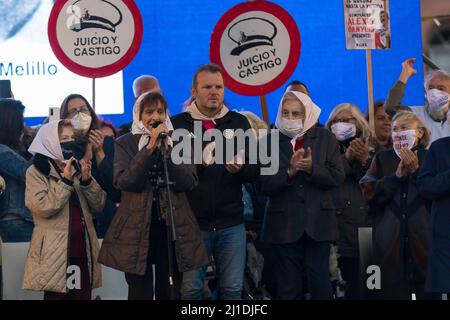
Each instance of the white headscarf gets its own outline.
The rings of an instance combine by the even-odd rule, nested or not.
[[[185,109],[185,112],[189,113],[192,117],[193,119],[198,120],[215,121],[213,120],[219,119],[225,116],[229,111],[229,110],[224,104],[221,109],[217,114],[212,117],[209,117],[200,112],[198,108],[195,100],[193,100],[189,106]]]
[[[151,133],[144,125],[140,119],[140,110],[139,106],[141,102],[146,95],[142,94],[136,101],[133,108],[133,120],[131,132],[134,135],[140,134],[142,135],[139,141],[138,148],[139,151],[147,145],[151,137]],[[170,120],[168,108],[166,111],[166,118],[164,123],[167,128],[169,132],[174,130],[173,126]],[[169,146],[174,144],[169,136]]]
[[[38,131],[33,141],[28,150],[33,155],[37,153],[48,157],[55,160],[64,160],[64,159],[59,139],[58,129],[58,125],[60,121],[53,121],[43,125]]]
[[[313,102],[309,96],[300,92],[296,91],[289,91],[284,94],[280,102],[276,119],[275,125],[283,134],[295,139],[302,137],[306,132],[316,124],[319,118],[321,111],[321,109]],[[285,129],[284,122],[285,122],[282,116],[282,105],[284,98],[287,94],[294,94],[297,99],[304,105],[305,109],[305,119],[303,122],[303,128],[300,132],[293,136]]]

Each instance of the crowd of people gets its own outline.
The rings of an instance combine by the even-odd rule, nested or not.
[[[135,99],[132,122],[116,129],[112,123],[101,119],[82,95],[70,94],[61,104],[59,121],[48,122],[37,128],[24,127],[24,107],[18,99],[0,99],[0,236],[2,242],[31,242],[24,269],[23,289],[45,292],[45,300],[91,299],[92,290],[101,286],[101,264],[124,272],[130,299],[232,299],[255,298],[257,290],[263,299],[411,299],[412,293],[419,299],[438,299],[450,290],[450,75],[442,71],[431,71],[425,82],[426,106],[404,106],[402,100],[408,79],[415,74],[413,58],[403,61],[401,75],[383,102],[375,103],[373,130],[359,107],[349,102],[336,104],[324,126],[318,122],[321,111],[305,84],[299,81],[289,83],[280,101],[275,123],[270,127],[253,113],[233,111],[224,101],[224,79],[220,67],[210,64],[201,66],[193,76],[190,98],[184,103],[183,112],[172,116],[157,79],[151,76],[141,76],[132,83]],[[382,287],[372,291],[366,287],[366,274],[362,269],[358,232],[359,228],[372,228],[372,252],[369,263],[379,266]],[[256,162],[249,161],[257,152],[250,147],[251,139],[257,142],[258,150],[264,147],[278,168],[272,175],[262,173],[272,164],[258,158]],[[234,144],[230,157],[224,151],[239,130],[252,133],[242,149]],[[67,278],[74,266],[80,270],[79,286],[68,287]],[[174,157],[175,149],[183,160]],[[100,248],[98,238],[104,239]]]

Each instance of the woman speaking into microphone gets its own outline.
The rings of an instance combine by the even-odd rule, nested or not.
[[[102,264],[123,271],[129,287],[129,300],[153,299],[153,294],[159,301],[177,297],[181,272],[192,270],[209,263],[202,237],[184,192],[196,187],[198,180],[194,165],[174,165],[169,158],[167,162],[168,173],[172,183],[170,188],[173,210],[173,222],[175,230],[174,252],[168,252],[173,239],[167,234],[168,195],[167,188],[159,183],[164,177],[163,171],[162,148],[166,152],[170,151],[172,143],[168,132],[172,129],[167,110],[167,103],[161,94],[154,92],[147,92],[140,96],[134,106],[132,132],[117,139],[114,163],[114,186],[123,193],[120,206],[106,235],[101,250],[99,260]],[[174,260],[173,279],[169,270],[169,263]],[[153,290],[153,269],[151,265],[155,265],[155,290]]]

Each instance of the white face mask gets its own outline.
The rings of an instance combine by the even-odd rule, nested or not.
[[[291,138],[293,138],[297,135],[301,133],[304,125],[303,120],[298,119],[294,120],[283,119],[282,122],[282,132]]]
[[[400,149],[404,148],[408,148],[410,151],[413,147],[417,137],[416,132],[416,130],[412,129],[413,130],[408,130],[396,132],[392,132],[392,136],[393,146],[394,150],[399,158],[401,159]]]
[[[83,133],[86,133],[89,129],[91,125],[92,119],[90,115],[80,112],[79,112],[71,119],[74,129]]]
[[[448,93],[437,89],[428,90],[426,95],[429,106],[429,113],[435,117],[439,117],[439,120],[444,120],[446,117],[450,102],[450,98]]]
[[[350,139],[356,136],[356,127],[353,123],[341,122],[337,122],[331,126],[331,130],[335,135],[338,141],[345,141]]]

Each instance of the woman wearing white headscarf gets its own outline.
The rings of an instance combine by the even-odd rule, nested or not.
[[[261,176],[262,191],[269,196],[269,202],[267,206],[263,226],[262,239],[272,245],[276,263],[275,269],[276,289],[275,296],[279,299],[303,299],[305,293],[303,292],[302,275],[306,273],[309,291],[312,299],[331,299],[331,285],[329,279],[329,266],[330,242],[337,239],[336,206],[333,199],[332,191],[344,181],[345,175],[339,152],[338,142],[332,133],[325,129],[316,126],[321,110],[307,95],[299,92],[286,92],[280,104],[276,121],[276,126],[279,131],[279,171],[274,175]]]
[[[123,271],[129,287],[128,299],[132,300],[153,299],[153,294],[160,301],[176,297],[180,279],[180,272],[192,270],[209,263],[206,249],[192,211],[183,192],[193,189],[198,181],[194,165],[176,165],[168,158],[169,177],[174,184],[170,189],[173,202],[174,226],[177,239],[173,242],[175,246],[175,253],[168,253],[169,229],[167,216],[168,212],[167,188],[157,183],[164,179],[162,153],[170,151],[172,143],[169,136],[172,127],[169,119],[166,101],[159,92],[147,92],[140,96],[134,105],[132,131],[116,140],[116,146],[114,166],[114,183],[116,188],[122,192],[121,203],[102,244],[99,260],[102,264]],[[169,273],[169,260],[174,262],[173,274]],[[151,265],[155,265],[155,293],[153,289],[153,269]],[[161,135],[168,137],[162,139]],[[171,280],[174,284],[170,285]]]
[[[74,138],[74,131],[70,121],[60,121],[47,124],[41,127],[29,149],[31,153],[35,155],[32,166],[26,172],[26,182],[25,203],[32,213],[35,226],[25,266],[23,289],[39,291],[45,291],[44,300],[91,300],[91,290],[101,286],[101,268],[97,260],[99,246],[92,219],[92,214],[102,211],[106,196],[91,174],[91,165],[89,161],[80,160],[79,165],[74,159],[71,152],[66,148]]]

